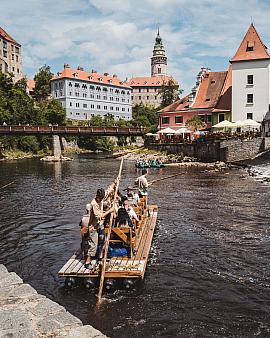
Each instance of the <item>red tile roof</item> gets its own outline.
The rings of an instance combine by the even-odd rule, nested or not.
[[[165,113],[183,111],[181,112],[203,109],[207,109],[211,111],[216,107],[223,92],[224,96],[227,92],[226,89],[229,85],[231,80],[231,71],[228,76],[226,70],[224,72],[211,72],[205,75],[202,79],[198,89],[196,97],[194,102],[189,102],[189,95],[175,102],[159,111],[159,113]],[[227,80],[226,87],[225,85],[226,79]]]
[[[103,83],[105,84],[109,84],[120,87],[125,87],[129,88],[128,83],[126,82],[121,81],[116,75],[110,76],[108,73],[100,74],[94,71],[90,72],[88,72],[84,71],[81,67],[78,67],[78,69],[73,69],[71,68],[67,65],[65,65],[63,70],[60,72],[55,76],[54,76],[52,80],[56,80],[60,78],[65,78],[76,79],[80,80],[93,82],[101,84]]]
[[[218,102],[214,111],[231,111],[232,105],[232,66],[230,65],[227,73],[223,88],[221,94],[220,98],[219,98]]]
[[[227,72],[223,72],[211,72],[207,74],[203,77],[198,90],[195,100],[192,105],[192,109],[197,109],[214,108],[216,105],[218,101],[223,87]]]
[[[178,82],[170,76],[166,76],[164,75],[162,76],[142,77],[134,77],[129,80],[128,84],[132,87],[155,87],[162,86],[164,82],[165,84],[168,83],[169,80],[173,80],[176,86],[178,86]]]
[[[35,87],[35,81],[32,79],[28,79],[27,82],[27,87],[29,91],[29,92],[33,91],[33,90]]]
[[[12,43],[17,45],[18,46],[22,46],[12,38],[4,29],[0,27],[0,36],[6,40]]]
[[[245,61],[260,59],[269,59],[270,57],[268,53],[267,48],[263,43],[253,24],[251,24],[247,32],[236,53],[232,59],[231,58],[230,62]]]
[[[188,110],[189,106],[189,95],[188,95],[183,98],[176,101],[168,106],[164,108],[159,111],[161,113],[174,112],[179,111]]]

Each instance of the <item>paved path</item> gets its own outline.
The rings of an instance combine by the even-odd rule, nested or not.
[[[15,272],[9,272],[4,265],[0,264],[0,338],[107,338],[101,332],[88,325],[83,326],[82,322],[77,318],[65,310],[65,308],[54,302],[44,296],[37,293],[37,291],[28,284],[23,283],[23,281]]]

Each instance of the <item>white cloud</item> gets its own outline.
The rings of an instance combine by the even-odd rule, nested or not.
[[[150,60],[158,22],[168,57],[168,72],[177,78],[181,85],[185,87],[185,94],[194,83],[196,76],[201,66],[208,66],[215,70],[225,70],[228,65],[228,61],[233,55],[250,23],[252,14],[256,26],[266,45],[270,43],[270,33],[267,28],[270,16],[270,5],[268,1],[256,0],[215,0],[78,0],[74,1],[66,0],[45,0],[41,1],[33,0],[0,0],[1,24],[11,35],[23,45],[24,59],[24,67],[27,74],[33,74],[45,63],[51,65],[54,71],[59,71],[59,65],[68,62],[75,67],[79,64],[89,69],[93,68],[103,72],[108,70],[119,74],[122,78],[138,75],[150,75]]]

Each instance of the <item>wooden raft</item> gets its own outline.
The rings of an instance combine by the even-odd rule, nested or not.
[[[134,248],[136,249],[136,253],[132,258],[128,257],[113,257],[108,261],[105,276],[107,278],[138,278],[143,279],[145,274],[146,267],[157,219],[157,213],[158,209],[156,205],[149,205],[145,211],[145,216],[141,228],[137,230],[137,234],[135,238]],[[58,273],[59,276],[64,277],[98,278],[100,277],[99,273],[99,269],[96,261],[92,261],[94,268],[91,270],[85,269],[81,252],[77,252],[70,258],[66,264],[62,267]]]

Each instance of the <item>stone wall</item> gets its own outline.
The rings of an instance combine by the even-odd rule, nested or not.
[[[146,144],[147,148],[159,151],[165,151],[169,153],[179,154],[181,153],[185,156],[194,157],[198,158],[200,161],[207,162],[219,161],[232,162],[255,158],[254,157],[258,154],[266,150],[270,149],[270,137],[264,138],[261,137],[248,140],[248,139],[243,140],[239,139],[231,139],[222,141],[210,142],[200,142],[196,144],[151,144],[147,145]]]
[[[239,139],[235,139],[227,140],[220,142],[220,154],[221,152],[220,160],[228,162],[232,162],[255,158],[256,155],[265,150],[265,142],[264,138],[256,138],[248,140],[248,139],[243,140]]]
[[[65,310],[65,308],[54,302],[42,295],[39,295],[35,289],[28,284],[23,283],[22,279],[13,272],[8,272],[4,265],[0,264],[0,337],[6,338],[10,337],[23,338],[41,338],[45,337],[62,338],[107,338],[101,332],[88,325],[83,326],[82,322]]]

